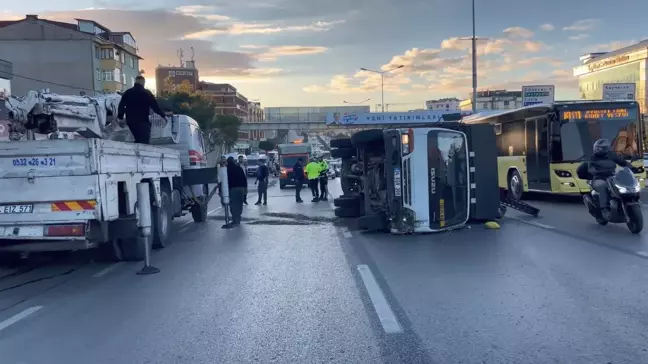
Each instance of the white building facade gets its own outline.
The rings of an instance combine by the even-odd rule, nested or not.
[[[485,91],[478,91],[476,98],[476,110],[480,111],[485,110],[505,110],[514,109],[522,107],[522,91],[492,90],[487,90]],[[469,94],[469,98],[461,101],[459,107],[461,111],[472,111],[472,94]]]
[[[425,101],[425,105],[427,110],[438,111],[456,111],[460,109],[459,104],[460,104],[460,100],[456,98],[444,98],[442,99]]]

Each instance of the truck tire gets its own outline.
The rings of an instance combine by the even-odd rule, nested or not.
[[[98,249],[98,261],[103,262],[108,262],[112,263],[117,262],[124,260],[124,257],[120,241],[119,239],[114,239],[100,245]]]
[[[164,248],[171,244],[171,240],[169,239],[170,233],[170,229],[172,221],[172,210],[171,199],[169,193],[166,189],[162,189],[160,195],[160,206],[158,207],[152,206],[152,224],[153,244],[153,248],[158,249]]]
[[[359,195],[353,195],[349,196],[342,196],[334,199],[334,207],[349,208],[353,208],[359,206],[362,202],[362,197]]]
[[[347,218],[353,218],[362,216],[361,209],[356,207],[352,208],[348,208],[338,207],[334,210],[334,213],[336,217]]]
[[[353,146],[350,138],[341,138],[339,139],[332,139],[329,144],[331,148],[352,148]]]
[[[335,159],[339,158],[344,159],[349,159],[355,157],[357,153],[355,148],[340,148],[331,150],[331,157]]]
[[[200,203],[196,203],[191,207],[191,211],[192,217],[195,223],[202,223],[206,221],[208,213],[208,208],[207,204],[201,201]]]
[[[369,231],[384,231],[388,229],[388,223],[384,216],[377,214],[362,216],[358,219],[358,226],[362,229]]]
[[[281,181],[279,183],[280,190],[281,188],[282,190],[286,188],[286,183]]]
[[[146,255],[145,244],[141,237],[136,238],[120,239],[119,242],[123,256],[123,260],[136,262],[144,260]],[[151,244],[146,244],[149,250],[150,255]]]
[[[381,144],[382,146],[383,140],[383,131],[380,129],[372,129],[360,131],[352,135],[351,139],[352,143],[355,148],[365,148],[370,145],[377,144]]]

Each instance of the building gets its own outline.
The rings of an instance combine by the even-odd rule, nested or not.
[[[427,110],[440,111],[456,111],[460,109],[460,100],[456,98],[441,98],[443,99],[425,101],[425,105]]]
[[[266,120],[271,123],[288,122],[288,123],[293,122],[297,123],[304,122],[326,122],[327,115],[331,113],[338,113],[342,115],[350,113],[370,113],[370,106],[354,105],[356,106],[336,106],[314,107],[266,107],[265,112]]]
[[[11,93],[11,83],[13,75],[12,63],[4,60],[0,59],[0,140],[9,140],[9,132],[8,128],[9,124],[8,117],[8,113],[4,101]]]
[[[263,107],[262,109],[260,102],[256,101],[249,101],[248,104],[248,122],[253,123],[265,122]],[[263,131],[253,130],[248,134],[248,139],[259,140],[265,139],[267,137]]]
[[[220,84],[200,81],[198,88],[202,93],[211,97],[215,107],[217,115],[232,115],[236,116],[244,122],[248,122],[248,99],[237,91],[235,87],[229,84]]]
[[[573,74],[578,78],[579,88],[581,98],[591,100],[602,99],[602,90],[603,84],[610,83],[636,83],[636,100],[640,105],[642,112],[646,113],[646,107],[648,106],[647,79],[646,67],[648,60],[648,39],[636,44],[610,52],[590,53],[580,57],[580,65],[573,69]]]
[[[157,96],[160,96],[169,91],[182,90],[189,92],[193,92],[198,88],[199,82],[199,72],[195,65],[195,61],[186,61],[183,65],[178,67],[176,66],[158,66],[155,71],[156,89]]]
[[[132,86],[135,78],[139,73],[139,63],[142,58],[137,55],[137,43],[129,32],[115,32],[91,20],[78,19],[76,24],[41,19],[36,15],[27,15],[24,19],[12,21],[0,21],[0,58],[13,63],[14,78],[12,82],[12,93],[20,95],[32,90],[48,88],[53,92],[64,94],[95,94],[123,90]]]
[[[484,91],[478,91],[476,96],[477,110],[503,110],[520,108],[522,105],[522,91],[492,90],[486,90]],[[459,105],[460,111],[468,111],[472,110],[472,93],[470,93],[468,99],[460,101]]]

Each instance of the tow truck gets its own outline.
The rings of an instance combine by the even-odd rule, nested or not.
[[[383,115],[369,114],[349,116],[353,127],[379,126],[383,128],[358,131],[349,138],[331,140],[332,157],[342,159],[341,183],[344,194],[334,200],[336,217],[359,218],[358,224],[363,230],[386,231],[397,234],[439,232],[463,227],[469,220],[492,220],[503,216],[508,206],[537,216],[538,210],[522,202],[511,201],[500,191],[497,178],[497,150],[493,125],[470,125],[461,123],[462,113],[425,112],[413,113],[387,113]]]
[[[0,251],[27,252],[101,248],[111,260],[143,260],[149,247],[163,248],[170,244],[171,220],[190,211],[195,222],[204,222],[207,218],[207,205],[215,190],[209,191],[209,184],[217,183],[218,168],[207,168],[205,144],[198,123],[186,115],[152,118],[151,145],[135,144],[129,131],[116,120],[120,94],[108,94],[95,97],[60,95],[42,91],[30,91],[25,97],[10,97],[5,103],[9,113],[9,141],[0,143],[0,235]],[[136,186],[141,181],[149,184],[152,226],[152,244],[142,244],[137,229],[138,212]],[[35,140],[36,134],[47,139]]]

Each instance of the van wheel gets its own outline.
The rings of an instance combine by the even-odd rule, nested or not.
[[[280,182],[279,185],[280,189],[282,189],[282,190],[286,188],[286,183],[284,182]]]
[[[158,207],[152,206],[153,248],[159,249],[167,247],[171,242],[169,238],[170,234],[170,228],[172,221],[172,209],[170,197],[168,191],[163,189],[160,195],[160,206]]]
[[[512,199],[516,201],[520,201],[522,197],[524,190],[523,180],[518,171],[514,169],[509,173],[508,184],[508,194]]]

